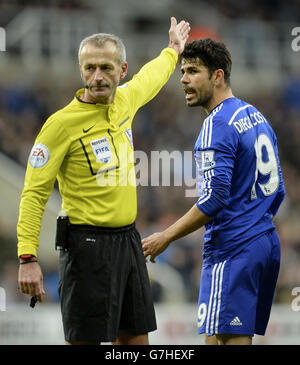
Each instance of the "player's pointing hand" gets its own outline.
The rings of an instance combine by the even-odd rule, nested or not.
[[[144,257],[146,258],[150,255],[150,261],[154,263],[155,263],[155,257],[162,253],[169,245],[170,243],[166,238],[164,232],[159,232],[151,235],[147,237],[142,240],[142,245],[144,253]]]

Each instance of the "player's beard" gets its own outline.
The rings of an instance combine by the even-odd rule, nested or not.
[[[205,108],[210,102],[213,97],[214,89],[213,84],[209,79],[209,82],[200,88],[196,89],[193,89],[195,93],[195,95],[191,100],[187,100],[187,104],[190,108],[191,107],[201,106]]]

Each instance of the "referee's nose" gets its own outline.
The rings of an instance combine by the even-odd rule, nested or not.
[[[98,83],[104,80],[104,78],[101,70],[100,67],[97,67],[94,73],[94,81],[96,81]]]

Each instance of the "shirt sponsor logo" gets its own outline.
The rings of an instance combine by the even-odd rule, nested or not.
[[[107,163],[110,161],[112,155],[112,151],[107,137],[104,137],[99,139],[91,141],[90,143],[93,150],[93,152],[97,160],[102,162]]]
[[[205,171],[210,169],[214,167],[216,164],[214,160],[214,155],[215,151],[211,150],[209,151],[203,151],[202,154],[202,169]]]
[[[41,143],[39,143],[32,147],[29,159],[30,165],[34,168],[40,168],[44,166],[49,161],[50,155],[49,150],[47,146]]]

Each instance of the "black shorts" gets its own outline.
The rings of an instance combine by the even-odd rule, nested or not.
[[[64,331],[66,341],[89,341],[110,342],[115,341],[119,332],[135,335],[144,334],[156,329],[156,322],[151,289],[147,270],[142,248],[140,235],[133,224],[128,226],[119,228],[111,228],[71,225],[68,240],[68,251],[61,251],[59,266],[60,277],[59,290]]]

